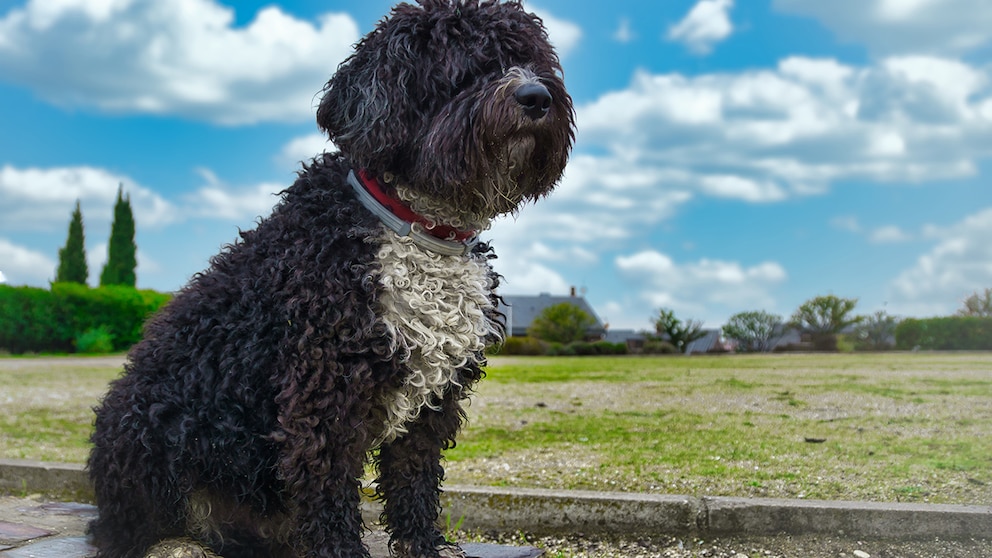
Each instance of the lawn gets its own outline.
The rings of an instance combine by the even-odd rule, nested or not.
[[[447,452],[447,483],[634,491],[683,494],[992,504],[992,353],[895,353],[883,354],[656,357],[494,358],[468,410],[470,418],[457,447]],[[85,459],[93,406],[119,369],[112,361],[79,359],[0,359],[0,457],[81,462]]]

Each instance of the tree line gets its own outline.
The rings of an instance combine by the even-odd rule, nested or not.
[[[724,335],[735,342],[737,352],[766,352],[775,348],[775,343],[787,328],[795,329],[807,338],[812,350],[837,351],[842,338],[856,349],[874,351],[896,348],[905,349],[992,349],[992,287],[968,296],[954,316],[924,319],[909,318],[901,320],[881,310],[868,315],[854,315],[857,298],[845,298],[829,295],[811,298],[798,307],[787,322],[779,316],[762,311],[741,312],[731,317],[721,330]]]
[[[858,299],[826,295],[813,297],[799,306],[788,319],[762,310],[746,311],[734,314],[720,330],[736,352],[749,353],[788,349],[824,351],[838,351],[842,343],[849,349],[873,351],[890,349],[965,350],[992,350],[992,287],[967,297],[955,316],[924,319],[900,319],[881,310],[868,315],[855,315]],[[565,302],[547,308],[538,315],[528,329],[530,344],[525,340],[508,339],[510,352],[519,350],[526,354],[559,353],[562,346],[566,348],[587,342],[587,331],[596,321],[575,304]],[[660,308],[652,320],[654,331],[644,332],[643,353],[685,353],[691,344],[707,334],[701,321],[680,319],[670,308]],[[780,343],[790,330],[800,333],[800,342],[781,347]]]
[[[134,287],[136,283],[136,260],[135,223],[129,197],[123,194],[123,185],[119,185],[108,246],[108,258],[100,274],[99,285],[104,286],[118,285]],[[86,258],[84,224],[79,200],[77,200],[70,221],[65,246],[58,251],[59,260],[54,283],[75,283],[87,285],[89,277],[89,271]]]

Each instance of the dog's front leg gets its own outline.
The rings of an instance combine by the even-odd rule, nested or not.
[[[378,456],[379,474],[377,492],[384,501],[383,520],[390,535],[390,543],[394,555],[400,558],[464,558],[464,554],[457,546],[446,541],[439,530],[438,521],[440,510],[440,484],[444,476],[441,460],[441,451],[453,445],[455,435],[464,417],[458,401],[460,397],[448,391],[438,410],[426,408],[403,436],[382,446]]]
[[[320,428],[331,421],[314,421],[317,427],[304,436],[291,436],[287,441],[280,463],[288,507],[294,517],[292,544],[300,556],[319,558],[368,558],[369,554],[361,539],[363,527],[360,511],[360,480],[363,474],[364,446],[359,445],[353,430],[350,435],[333,428]]]

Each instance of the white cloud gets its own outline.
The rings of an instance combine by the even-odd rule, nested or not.
[[[840,216],[833,218],[830,222],[831,226],[840,230],[855,233],[859,233],[863,230],[857,217],[846,215],[848,216]]]
[[[4,278],[7,283],[15,285],[30,284],[43,284],[54,277],[57,263],[44,255],[13,243],[5,238],[0,237],[0,277]]]
[[[874,243],[879,244],[895,243],[904,242],[911,239],[911,235],[899,227],[894,225],[886,225],[873,230],[869,236],[869,240]]]
[[[653,250],[646,250],[627,256],[618,256],[615,261],[616,268],[636,288],[642,309],[645,302],[651,308],[669,307],[685,318],[703,319],[713,328],[734,313],[745,310],[774,307],[776,302],[772,291],[788,277],[780,263],[768,261],[747,267],[738,262],[707,259],[701,259],[695,262],[679,263],[666,254]]]
[[[733,0],[699,0],[681,21],[669,28],[667,38],[672,41],[680,42],[696,54],[708,54],[715,45],[730,36],[734,28],[728,13],[733,6]]]
[[[301,161],[308,162],[317,155],[324,152],[333,152],[338,149],[333,142],[329,141],[326,135],[322,133],[314,133],[298,137],[293,139],[284,146],[277,158],[278,161],[285,164],[298,165]]]
[[[576,49],[582,37],[582,31],[581,27],[570,21],[562,19],[543,9],[534,7],[533,5],[528,4],[527,9],[539,17],[542,21],[548,34],[549,39],[560,57],[565,58]]]
[[[836,229],[860,235],[863,234],[871,243],[878,244],[888,244],[904,242],[913,239],[914,235],[895,225],[884,225],[868,230],[864,228],[857,217],[849,215],[845,215],[835,217],[830,220],[830,225]]]
[[[157,194],[126,176],[102,169],[89,166],[21,169],[5,164],[0,170],[0,193],[5,201],[0,207],[0,229],[45,229],[57,224],[61,227],[66,224],[77,199],[81,202],[84,218],[84,224],[87,228],[96,223],[109,224],[119,185],[123,185],[124,191],[129,196],[136,221],[145,226],[157,227],[174,221],[178,216],[174,207]]]
[[[947,55],[956,55],[974,51],[989,44],[992,39],[992,10],[987,0],[867,0],[774,0],[773,6],[780,11],[813,17],[818,19],[844,41],[866,45],[874,53],[882,56],[897,53],[921,53]]]
[[[359,37],[356,23],[348,15],[326,14],[316,23],[298,20],[275,7],[262,8],[247,26],[234,28],[234,11],[211,0],[188,0],[161,2],[122,0],[93,1],[83,0],[30,0],[26,6],[12,9],[0,21],[0,72],[5,79],[31,88],[50,101],[69,106],[93,106],[109,112],[167,114],[231,125],[268,121],[299,121],[312,117],[313,97]]]
[[[636,39],[636,34],[632,31],[630,20],[627,18],[622,18],[619,23],[617,30],[614,32],[613,39],[621,43],[629,43]]]
[[[539,293],[563,294],[568,292],[569,284],[560,274],[549,267],[533,260],[516,257],[511,250],[505,250],[501,247],[500,253],[505,254],[493,262],[494,269],[505,277],[498,289],[501,294],[525,294],[529,295]]]
[[[992,208],[986,208],[949,227],[928,226],[926,232],[927,236],[937,239],[936,245],[917,259],[915,265],[899,274],[890,285],[890,301],[895,312],[918,316],[951,314],[958,309],[960,301],[973,292],[992,286],[992,245],[989,241],[992,236]]]
[[[643,234],[643,230],[670,218],[693,195],[682,188],[688,177],[671,175],[649,168],[630,167],[615,159],[602,159],[586,155],[574,155],[558,188],[550,197],[531,207],[523,208],[518,216],[509,216],[497,220],[487,235],[497,239],[503,253],[505,246],[512,246],[515,253],[525,253],[551,261],[532,249],[536,238],[559,254],[581,255],[572,261],[587,262],[606,246],[613,246]]]
[[[86,247],[86,259],[88,268],[89,278],[88,282],[92,285],[98,285],[103,268],[108,259],[108,242],[99,242],[101,243]],[[142,275],[136,273],[139,279]]]
[[[638,72],[627,89],[607,93],[577,109],[579,148],[597,151],[580,164],[586,169],[629,169],[619,172],[651,177],[654,187],[752,202],[769,202],[824,192],[835,182],[845,180],[908,183],[975,176],[978,161],[992,156],[992,80],[988,68],[973,67],[958,61],[933,57],[890,57],[867,67],[846,66],[834,60],[793,57],[781,61],[776,69],[693,76]]]
[[[198,172],[207,184],[184,198],[192,214],[203,217],[243,221],[268,216],[279,199],[277,194],[284,189],[285,185],[273,183],[263,183],[247,187],[232,187],[224,183],[210,169],[200,168]]]
[[[105,241],[86,248],[86,257],[89,274],[89,284],[96,287],[99,283],[101,274],[108,258],[108,245]],[[143,288],[143,278],[161,272],[164,267],[139,246],[135,255],[137,264],[136,268],[137,286]]]
[[[711,175],[702,177],[699,185],[702,192],[715,197],[737,199],[752,202],[768,202],[779,201],[786,198],[787,194],[780,185],[770,181],[758,181],[734,175]]]
[[[64,231],[76,201],[80,200],[86,235],[108,231],[113,217],[112,213],[119,185],[123,184],[125,194],[129,196],[136,223],[142,228],[158,229],[194,218],[223,219],[244,222],[269,214],[278,200],[277,193],[285,188],[286,184],[266,183],[236,187],[226,184],[207,168],[196,169],[206,183],[197,190],[174,201],[167,200],[148,188],[127,177],[104,169],[91,167],[19,168],[7,165],[0,167],[0,196],[5,201],[0,206],[0,230],[23,232],[27,230],[50,231]]]

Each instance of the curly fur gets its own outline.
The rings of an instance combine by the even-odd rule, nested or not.
[[[387,395],[382,405],[387,413],[383,420],[384,431],[376,438],[376,442],[389,441],[406,432],[406,424],[416,419],[422,408],[437,409],[437,403],[449,387],[462,388],[458,371],[470,363],[482,367],[484,346],[502,341],[503,330],[490,319],[495,310],[490,294],[493,290],[493,279],[486,260],[477,254],[467,258],[429,253],[415,245],[409,237],[399,237],[389,231],[384,236],[378,255],[380,268],[378,280],[382,286],[380,301],[382,315],[410,370],[410,374],[398,390]]]
[[[218,254],[146,326],[144,338],[131,351],[124,370],[97,409],[88,468],[101,514],[89,527],[99,558],[156,556],[295,557],[339,558],[369,556],[361,541],[360,482],[370,455],[378,470],[376,489],[394,553],[403,558],[460,557],[458,548],[443,541],[438,528],[442,451],[452,446],[465,415],[461,405],[483,373],[483,349],[503,336],[502,316],[497,311],[499,279],[488,262],[495,257],[487,242],[478,242],[466,255],[442,257],[385,228],[360,202],[345,177],[354,169],[367,168],[394,194],[434,223],[485,230],[491,219],[550,193],[561,176],[573,138],[573,110],[561,79],[561,69],[538,18],[524,11],[518,1],[470,0],[420,0],[419,5],[399,4],[356,48],[326,85],[316,120],[341,150],[307,163],[269,216]],[[546,115],[527,114],[513,93],[524,84],[541,84],[553,98]]]

